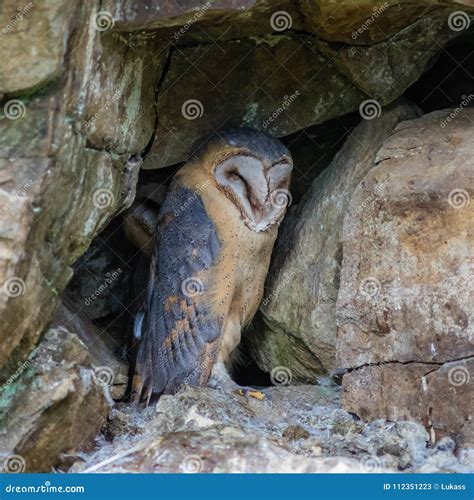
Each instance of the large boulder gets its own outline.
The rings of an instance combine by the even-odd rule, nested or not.
[[[362,33],[370,39],[361,43],[358,37],[326,38],[285,30],[275,29],[270,33],[229,40],[219,37],[172,49],[158,94],[158,128],[151,152],[143,168],[159,168],[186,160],[193,141],[210,131],[229,126],[250,126],[280,137],[359,109],[363,114],[380,112],[380,107],[389,104],[405,92],[435,60],[441,48],[468,28],[472,9],[467,7],[453,20],[454,7],[448,2],[440,2],[434,9],[431,2],[384,2],[392,7],[384,10],[382,2],[362,1],[363,10],[353,6],[354,2],[343,2],[342,7],[327,2],[308,1],[303,3],[308,32],[331,33],[334,25],[346,24],[344,30],[363,27]],[[364,24],[373,9],[383,7],[381,17]],[[380,28],[381,18],[390,28],[384,33]],[[352,25],[347,21],[358,9]]]
[[[107,385],[112,382],[113,375],[109,367],[92,368],[90,358],[85,346],[76,335],[62,328],[55,328],[50,330],[36,350],[32,354],[3,385],[0,392],[0,460],[2,464],[2,472],[50,472],[51,468],[61,463],[61,454],[87,447],[91,443],[105,421],[110,410],[110,398]]]
[[[425,423],[436,437],[448,433],[461,433],[467,440],[473,437],[472,400],[472,375],[474,355],[474,293],[473,278],[474,204],[472,200],[474,181],[474,110],[459,108],[455,110],[438,111],[400,125],[377,154],[376,167],[370,170],[353,194],[344,223],[342,252],[343,258],[337,309],[337,365],[352,370],[343,380],[345,408],[368,418],[412,418]]]
[[[399,122],[414,117],[416,109],[403,101],[385,110],[378,119],[364,121],[356,127],[328,168],[316,179],[298,207],[282,224],[274,256],[266,284],[266,291],[261,307],[261,319],[257,324],[257,332],[248,339],[251,351],[261,368],[270,373],[275,367],[284,366],[289,369],[295,382],[314,382],[317,376],[336,368],[336,303],[342,254],[342,223],[349,206],[351,193],[374,165],[376,153]]]

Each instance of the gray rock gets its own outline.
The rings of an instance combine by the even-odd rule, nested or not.
[[[60,328],[50,330],[41,343],[31,355],[0,388],[0,459],[4,472],[50,472],[52,467],[58,466],[61,462],[60,453],[89,446],[105,421],[109,411],[111,402],[107,387],[111,373],[103,367],[92,368],[87,349],[77,336],[64,329]]]
[[[427,447],[428,435],[423,426],[412,422],[387,422],[381,420],[368,424],[355,418],[339,407],[338,389],[312,386],[285,387],[280,386],[268,389],[271,401],[262,401],[209,389],[187,388],[179,395],[162,397],[155,408],[139,409],[135,406],[121,405],[114,410],[107,431],[109,443],[101,443],[95,452],[82,454],[70,470],[76,472],[285,472],[379,472],[400,470],[415,471],[422,469],[467,472],[469,465],[454,456],[452,447],[434,448]]]

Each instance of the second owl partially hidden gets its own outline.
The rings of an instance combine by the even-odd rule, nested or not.
[[[227,374],[233,353],[240,342],[242,329],[251,321],[261,301],[273,246],[290,198],[288,190],[293,166],[290,153],[283,144],[256,130],[240,128],[228,130],[204,139],[193,151],[190,159],[175,175],[159,214],[144,310],[135,317],[135,338],[139,342],[133,383],[135,395],[147,401],[152,395],[173,394],[186,385],[223,387],[238,387]]]

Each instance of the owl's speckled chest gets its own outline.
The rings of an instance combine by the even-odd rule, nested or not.
[[[233,203],[220,192],[215,193],[208,192],[203,198],[204,204],[209,215],[214,222],[218,238],[221,244],[218,258],[213,269],[213,276],[214,294],[217,300],[216,304],[221,314],[236,315],[241,325],[246,325],[255,313],[263,295],[264,284],[270,261],[273,245],[277,235],[278,226],[274,225],[266,231],[258,232],[251,230],[244,222],[239,212]]]

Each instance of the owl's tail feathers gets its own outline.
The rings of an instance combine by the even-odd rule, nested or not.
[[[161,384],[157,383],[163,378],[158,361],[158,355],[155,342],[152,334],[149,330],[150,325],[146,313],[141,312],[136,315],[133,329],[134,337],[134,341],[136,346],[133,371],[131,371],[131,402],[142,403],[147,406],[158,398],[163,391]]]

